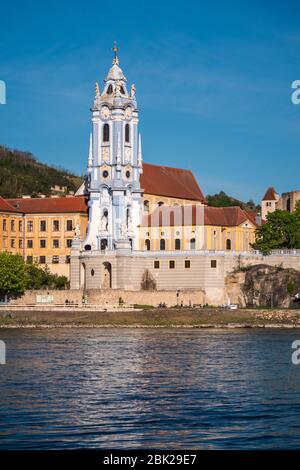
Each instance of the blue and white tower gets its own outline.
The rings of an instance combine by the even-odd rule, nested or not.
[[[83,244],[84,250],[92,250],[113,251],[118,248],[137,249],[139,245],[137,228],[140,223],[142,192],[140,185],[140,175],[142,171],[142,161],[141,138],[138,132],[138,112],[134,84],[132,84],[129,93],[126,86],[126,79],[119,65],[116,45],[114,45],[114,56],[113,63],[104,82],[104,87],[101,92],[96,82],[95,96],[92,108],[92,128],[88,164],[88,176],[85,190],[89,196],[89,219],[87,235]]]

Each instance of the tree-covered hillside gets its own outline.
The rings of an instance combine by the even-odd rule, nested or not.
[[[250,200],[246,203],[227,195],[224,191],[220,191],[218,194],[205,196],[210,206],[219,207],[238,206],[245,210],[249,210],[260,211],[260,206],[255,204],[254,200]]]
[[[19,197],[26,195],[36,196],[42,194],[48,196],[52,193],[51,188],[56,185],[67,188],[66,194],[70,191],[76,191],[82,182],[83,178],[75,175],[65,170],[53,167],[39,162],[31,153],[8,149],[4,146],[0,146],[0,196],[7,198]]]

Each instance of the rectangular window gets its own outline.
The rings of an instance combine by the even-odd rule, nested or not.
[[[40,223],[40,230],[41,232],[45,232],[46,230],[46,220],[41,220]]]
[[[170,269],[174,269],[175,267],[175,261],[174,260],[170,260],[169,263],[169,267]]]
[[[3,238],[3,248],[7,248],[7,239],[5,238]]]
[[[211,260],[211,268],[216,268],[217,266],[217,260]]]
[[[46,248],[46,239],[40,239],[40,248]]]
[[[52,259],[52,263],[55,264],[59,264],[59,256],[53,256]]]
[[[70,264],[70,255],[67,255],[65,260],[66,264]]]
[[[39,259],[39,263],[42,264],[46,264],[46,257],[44,256],[40,256]]]
[[[33,240],[32,239],[28,239],[27,242],[27,248],[31,249],[32,247],[33,249]]]
[[[20,249],[23,248],[23,240],[21,239],[19,239],[19,243],[18,244]]]
[[[11,231],[14,232],[15,230],[15,221],[13,220],[11,220]]]
[[[53,242],[53,248],[59,248],[59,239],[54,239]]]
[[[33,232],[33,221],[27,221],[27,232]]]
[[[31,256],[27,256],[27,262],[28,264],[32,264],[33,260],[33,257]]]
[[[71,248],[72,246],[72,239],[68,239],[67,238],[66,243],[67,248]]]
[[[3,231],[6,231],[7,229],[7,220],[5,219],[3,219],[3,221],[2,225]]]
[[[23,223],[20,219],[19,224],[19,232],[22,232],[23,228]]]
[[[157,259],[155,262],[154,260],[154,269],[159,269],[160,267],[160,263]]]
[[[73,221],[71,220],[67,220],[66,226],[66,230],[69,231],[73,231]]]
[[[53,223],[53,231],[58,231],[60,230],[59,225],[60,227],[59,220],[54,220]]]
[[[15,239],[11,239],[11,248],[15,248]]]
[[[190,260],[185,260],[185,268],[188,269],[189,269],[191,265]]]

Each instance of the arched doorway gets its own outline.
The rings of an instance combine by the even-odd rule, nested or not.
[[[102,266],[102,289],[108,289],[112,287],[112,270],[111,263],[107,262],[104,262]]]

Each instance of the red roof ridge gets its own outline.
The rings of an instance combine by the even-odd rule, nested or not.
[[[14,206],[9,203],[11,202],[9,202],[2,197],[0,195],[0,211],[5,212],[17,212],[15,213],[22,212],[17,209],[13,207]]]
[[[275,187],[268,187],[263,198],[262,197],[262,201],[271,200],[277,200],[276,195],[277,194],[275,189],[273,188]]]
[[[87,196],[72,196],[70,197],[58,197],[36,198],[18,198],[8,199],[8,203],[20,211],[26,213],[62,213],[66,212],[70,213],[75,212],[87,212]]]
[[[149,163],[144,163],[144,170],[141,176],[141,186],[145,194],[151,194],[155,195],[195,201],[199,201],[206,204],[207,202],[191,170],[160,165]]]
[[[239,226],[248,220],[254,225],[257,226],[256,221],[252,218],[239,206],[227,206],[223,207],[207,206],[201,206],[193,204],[194,205],[166,206],[158,207],[150,214],[144,216],[142,224],[144,226],[151,226],[154,222],[154,226],[161,222],[162,215],[169,212],[170,216],[170,225],[174,227],[174,216],[172,219],[172,212],[176,211],[176,212],[184,210],[182,208],[192,207],[192,210],[189,209],[188,217],[192,217],[189,224],[185,224],[185,216],[183,212],[183,221],[182,225],[197,225],[197,220],[201,220],[204,215],[204,225],[221,226],[225,226],[230,227]],[[200,215],[196,216],[196,209],[203,211],[203,216]]]
[[[182,171],[187,172],[193,173],[192,172],[192,170],[184,168],[175,167],[167,165],[160,165],[152,163],[144,162],[143,161],[143,165],[152,166],[159,168],[165,168],[169,169]]]

